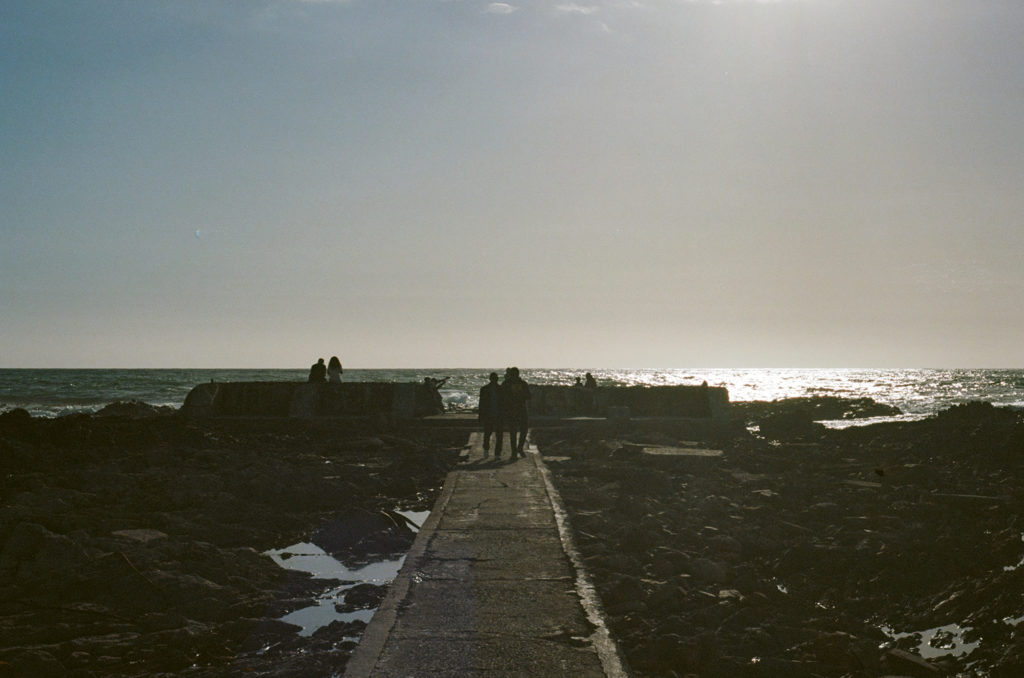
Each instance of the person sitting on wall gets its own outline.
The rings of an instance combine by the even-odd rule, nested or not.
[[[484,457],[488,455],[491,434],[496,432],[495,455],[496,459],[500,458],[503,445],[503,415],[503,393],[498,381],[498,376],[497,372],[490,372],[489,377],[489,383],[481,388],[479,394],[479,412],[478,417],[483,427],[483,443]]]
[[[323,358],[319,358],[317,363],[311,366],[309,374],[308,381],[312,383],[322,383],[326,381],[327,369]]]
[[[583,384],[580,377],[576,376],[573,385],[575,387],[581,387],[584,385]]]
[[[342,364],[337,356],[332,356],[327,366],[327,373],[328,381],[332,383],[341,383],[341,376],[343,372]]]
[[[450,377],[446,377],[439,380],[429,376],[424,378],[424,385],[429,393],[431,404],[434,410],[434,414],[442,414],[445,409],[442,396],[439,391],[440,387],[444,385]]]
[[[596,380],[590,372],[587,372],[585,376],[586,381],[585,382],[585,388],[596,388],[597,384]]]

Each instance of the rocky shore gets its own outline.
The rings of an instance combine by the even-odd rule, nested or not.
[[[533,434],[571,514],[576,539],[628,662],[636,676],[1024,676],[1024,421],[1018,412],[978,403],[953,408],[927,420],[831,430],[814,421],[894,414],[871,400],[813,399],[733,404],[734,425],[709,438],[693,438],[692,429],[670,421],[537,427]],[[277,566],[266,552],[308,541],[351,567],[404,554],[415,534],[395,510],[428,510],[466,440],[466,429],[407,427],[351,420],[227,419],[189,420],[170,410],[123,402],[92,416],[34,419],[18,410],[0,416],[0,676],[340,676],[364,623],[334,622],[304,637],[281,617],[311,604],[332,583]],[[384,590],[363,584],[345,597],[346,610],[376,607]]]
[[[113,405],[96,415],[34,420],[21,410],[0,414],[0,676],[323,676],[340,674],[364,623],[333,623],[304,638],[280,617],[310,604],[330,583],[276,565],[265,551],[310,541],[351,567],[404,554],[415,534],[396,509],[428,510],[465,441],[465,431],[368,429],[365,424],[246,419],[194,421],[137,403]],[[346,598],[347,609],[376,606],[383,593],[365,584]]]
[[[638,677],[703,676],[1019,676],[1024,673],[1024,420],[1019,412],[977,403],[956,407],[928,420],[829,430],[813,421],[892,413],[872,402],[809,399],[740,405],[735,435],[713,440],[686,440],[672,426],[627,425],[613,435],[577,427],[540,430],[535,435],[569,510],[579,546],[631,668]]]

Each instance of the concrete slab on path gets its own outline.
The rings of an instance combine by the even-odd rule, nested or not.
[[[404,567],[366,630],[346,669],[345,678],[440,676],[502,678],[516,676],[568,676],[618,678],[628,675],[614,641],[610,638],[597,598],[573,544],[562,502],[536,449],[531,446],[525,458],[513,461],[484,456],[481,433],[473,432],[462,464],[448,476],[441,494],[408,555]]]

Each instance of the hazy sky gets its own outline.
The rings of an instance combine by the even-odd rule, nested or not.
[[[1024,4],[1018,0],[612,0],[483,2],[474,0],[3,0],[0,4],[0,367],[300,367],[336,353],[348,367],[530,366],[535,367],[1023,367],[1024,353]]]

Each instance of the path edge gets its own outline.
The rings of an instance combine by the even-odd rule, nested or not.
[[[588,620],[595,628],[589,639],[597,654],[606,678],[630,678],[631,674],[615,640],[611,635],[606,622],[606,618],[597,593],[584,566],[581,555],[575,544],[566,509],[560,495],[554,485],[550,471],[543,461],[539,450],[531,441],[531,458],[543,478],[549,501],[552,506],[562,547],[575,572],[575,588]]]
[[[452,470],[447,475],[441,491],[428,517],[424,522],[407,554],[403,566],[390,586],[387,594],[364,631],[346,666],[343,678],[369,678],[376,666],[397,619],[398,609],[407,596],[413,578],[421,563],[424,554],[436,531],[438,525],[457,484],[458,470]],[[474,442],[472,434],[464,449],[471,449]]]

